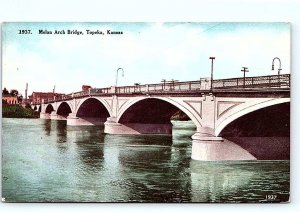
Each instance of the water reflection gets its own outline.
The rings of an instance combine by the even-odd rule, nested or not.
[[[145,168],[149,170],[154,169],[160,169],[162,166],[156,162],[161,161],[166,161],[166,162],[170,160],[170,155],[172,143],[172,138],[168,137],[163,138],[158,136],[138,136],[140,137],[133,136],[129,136],[122,138],[124,147],[120,150],[118,159],[123,166],[134,168],[137,169],[141,169]]]
[[[67,142],[67,128],[66,121],[56,120],[58,121],[54,121],[54,122],[56,126],[57,139],[57,143],[63,143]]]
[[[274,202],[287,201],[288,193],[283,194],[282,192],[288,188],[284,185],[282,185],[276,189],[269,190],[268,188],[269,182],[265,180],[268,176],[272,175],[272,167],[271,163],[265,162],[263,163],[255,161],[247,161],[241,162],[233,161],[211,162],[202,162],[193,160],[190,162],[191,174],[191,183],[192,187],[191,192],[193,202],[252,202],[265,201],[266,195],[271,193],[277,195],[278,199]],[[277,164],[277,170],[279,165],[281,168],[283,174],[287,174],[288,168],[281,164]]]
[[[103,166],[104,154],[103,149],[105,136],[104,132],[103,127],[95,126],[82,126],[78,127],[74,126],[67,126],[67,130],[69,134],[69,138],[68,140],[75,144],[74,149],[78,157],[80,164],[79,168],[83,172],[95,172],[100,171]]]
[[[50,136],[51,130],[51,120],[49,119],[44,119],[43,122],[43,128],[45,132],[46,135],[49,136]]]
[[[258,161],[232,162],[228,161],[218,162],[204,162],[191,160],[191,137],[193,129],[181,127],[173,130],[173,136],[143,136],[105,135],[99,126],[77,127],[67,126],[65,121],[37,120],[16,120],[6,119],[3,123],[3,153],[4,157],[3,172],[5,177],[2,193],[8,201],[45,201],[118,202],[263,202],[266,194],[277,194],[278,201],[287,201],[289,196],[289,161]],[[15,131],[22,131],[22,137],[15,136]],[[28,152],[35,152],[29,155]]]
[[[124,141],[123,147],[119,152],[119,162],[122,166],[121,177],[113,183],[121,187],[128,192],[126,198],[130,201],[149,202],[149,201],[158,202],[182,202],[189,201],[190,197],[189,193],[191,184],[189,178],[188,167],[182,166],[185,162],[174,161],[174,158],[183,158],[186,156],[180,155],[181,153],[185,154],[185,152],[178,151],[172,144],[172,137],[162,136],[141,136],[133,138],[131,135],[122,140]],[[175,152],[176,156],[173,155]]]
[[[55,139],[53,134],[53,140],[57,141],[56,142],[56,145],[58,153],[58,154],[62,155],[66,155],[68,152],[70,148],[70,144],[67,143],[68,139],[67,134],[67,129],[66,121],[60,120],[51,120],[51,125],[53,130],[54,128],[56,133]]]
[[[221,202],[225,199],[221,199],[226,196],[226,199],[234,197],[238,193],[238,190],[247,185],[254,173],[253,171],[249,171],[241,169],[237,167],[235,168],[229,165],[216,162],[207,162],[205,163],[197,161],[192,160],[190,164],[191,172],[192,192],[192,201],[197,202]]]

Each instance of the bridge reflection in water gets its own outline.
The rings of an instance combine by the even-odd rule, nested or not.
[[[256,202],[265,201],[265,196],[269,194],[278,195],[275,201],[287,201],[289,196],[289,161],[200,161],[190,160],[191,154],[191,135],[195,130],[190,121],[186,124],[178,122],[174,123],[173,136],[159,135],[114,135],[104,134],[102,129],[98,126],[67,126],[66,121],[31,119],[3,119],[3,172],[4,178],[2,185],[2,194],[9,202],[43,202],[47,201],[64,202],[200,202]],[[16,136],[16,132],[22,131],[22,136]]]
[[[289,192],[285,191],[290,184],[287,182],[281,185],[282,179],[276,179],[280,181],[273,180],[278,176],[279,172],[284,175],[279,177],[289,177],[289,162],[275,161],[251,161],[211,162],[197,162],[192,160],[190,164],[191,172],[191,194],[193,202],[245,202],[249,203],[254,202],[266,202],[271,201],[266,199],[266,195],[273,193],[279,198],[271,202],[284,202],[289,201]],[[271,184],[275,185],[275,187],[269,185]]]

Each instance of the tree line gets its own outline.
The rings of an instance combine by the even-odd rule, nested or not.
[[[6,96],[8,95],[17,97],[17,99],[19,103],[22,102],[23,98],[24,97],[20,94],[19,94],[18,90],[14,89],[11,89],[9,92],[4,86],[4,89],[2,91],[2,97]]]

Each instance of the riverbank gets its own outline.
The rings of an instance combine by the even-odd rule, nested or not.
[[[189,121],[190,119],[185,113],[180,110],[178,110],[171,118],[171,120],[180,121]]]
[[[3,105],[2,108],[2,117],[5,118],[39,118],[39,112],[35,111],[30,108],[23,108],[22,106],[18,105]]]

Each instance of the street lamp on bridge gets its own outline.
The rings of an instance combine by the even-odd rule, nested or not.
[[[278,75],[280,75],[280,71],[282,70],[281,67],[281,60],[277,57],[275,57],[272,62],[272,71],[274,71],[274,63],[276,59],[279,61]]]
[[[250,72],[249,71],[247,67],[241,67],[244,68],[240,71],[244,72],[243,77],[243,87],[245,87],[245,82],[246,72]]]
[[[122,77],[124,77],[124,72],[123,68],[119,68],[117,69],[116,78],[116,82],[115,86],[117,87],[118,79],[118,74],[119,72],[117,71],[122,70]]]
[[[213,62],[215,58],[216,57],[209,57],[209,58],[211,61],[211,82],[210,89],[212,92],[213,84]]]

